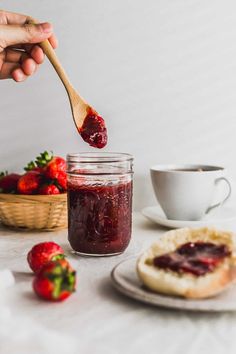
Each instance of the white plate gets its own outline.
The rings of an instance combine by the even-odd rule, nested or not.
[[[160,225],[165,226],[171,228],[196,227],[213,226],[223,225],[224,223],[229,222],[236,221],[236,212],[235,207],[231,206],[226,206],[222,207],[216,211],[212,211],[206,216],[202,219],[198,221],[193,221],[173,220],[167,219],[159,205],[151,207],[147,207],[142,210],[142,214],[150,220]]]
[[[211,298],[202,300],[187,300],[183,298],[162,295],[150,291],[144,287],[142,285],[136,273],[136,263],[137,259],[132,259],[126,260],[118,264],[112,271],[111,276],[112,282],[116,289],[122,293],[132,298],[152,305],[183,310],[198,311],[211,311],[215,312],[230,311],[236,311],[236,286],[234,285],[223,292],[221,294]]]

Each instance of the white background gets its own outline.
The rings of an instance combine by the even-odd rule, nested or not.
[[[132,153],[135,158],[135,209],[155,203],[149,177],[149,166],[159,163],[213,163],[227,166],[231,175],[236,181],[235,135],[236,131],[236,1],[198,0],[51,0],[29,1],[9,0],[0,2],[0,8],[31,15],[43,21],[52,21],[59,40],[58,55],[74,85],[79,91],[105,118],[109,131],[109,143],[105,151],[119,151]],[[37,154],[45,149],[52,150],[57,154],[92,150],[79,137],[73,124],[68,101],[64,88],[49,63],[46,61],[37,74],[26,82],[18,84],[10,80],[0,82],[0,169],[18,170]]]

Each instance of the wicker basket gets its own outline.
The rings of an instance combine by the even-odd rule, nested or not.
[[[67,227],[67,193],[55,195],[26,195],[4,194],[0,194],[0,222],[11,227],[53,231],[59,229]]]

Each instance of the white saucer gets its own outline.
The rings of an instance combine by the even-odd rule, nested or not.
[[[236,285],[232,285],[231,287],[215,297],[199,300],[189,300],[179,297],[167,296],[150,291],[141,284],[136,272],[136,264],[137,260],[136,258],[132,258],[119,263],[112,271],[111,276],[112,282],[115,288],[122,293],[134,299],[156,306],[185,310],[196,311],[211,311],[215,312],[228,311],[236,311]]]
[[[174,220],[167,219],[159,205],[151,207],[147,207],[142,210],[142,214],[150,220],[160,225],[170,228],[196,227],[215,226],[225,226],[225,224],[230,222],[232,228],[232,222],[235,222],[235,228],[236,226],[236,207],[231,205],[224,206],[216,210],[211,212],[202,219],[198,221],[194,221]]]

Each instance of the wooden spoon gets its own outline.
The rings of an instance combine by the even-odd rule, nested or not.
[[[82,127],[84,120],[88,113],[91,108],[85,101],[76,91],[70,82],[68,77],[65,71],[59,61],[56,55],[54,50],[48,40],[44,40],[40,45],[56,71],[62,82],[67,92],[69,99],[73,116],[74,122],[78,130]]]
[[[84,100],[74,88],[71,83],[54,50],[48,40],[42,41],[40,45],[49,60],[53,66],[58,75],[62,82],[67,92],[69,99],[74,122],[82,138],[92,146],[96,147],[101,148],[105,146],[107,142],[107,132],[104,121],[102,117],[98,116],[97,112]],[[89,114],[91,119],[88,123],[88,130],[86,126],[83,130],[84,126],[85,119]],[[39,21],[33,19],[29,19],[28,23],[35,24]]]

